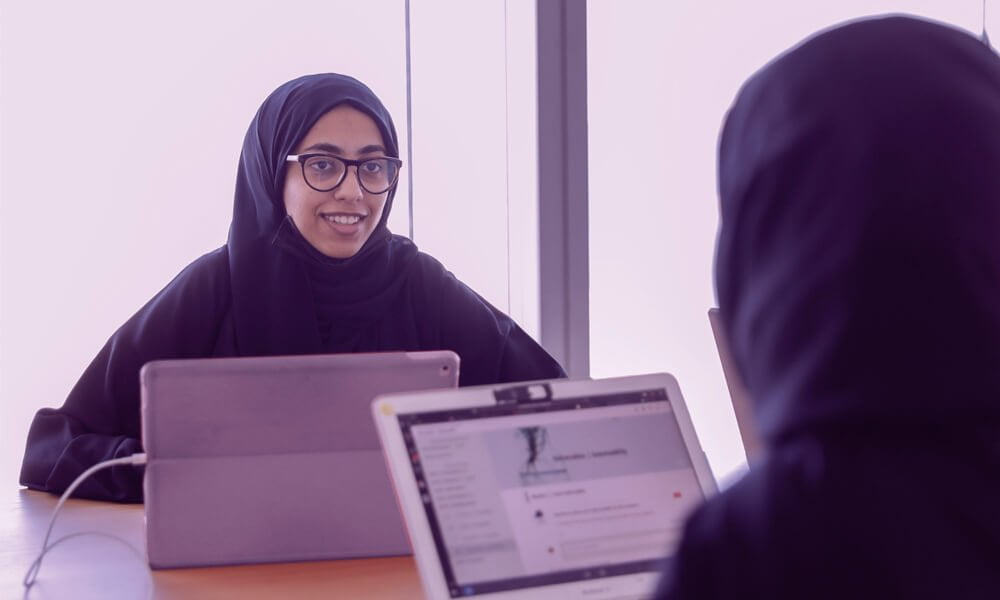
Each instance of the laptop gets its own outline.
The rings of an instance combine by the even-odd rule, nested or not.
[[[147,552],[151,568],[165,568],[397,555],[411,552],[370,415],[371,400],[380,393],[451,388],[458,383],[459,357],[450,351],[428,352],[327,355],[153,361],[145,365],[140,372],[142,437],[147,457],[144,482]]]
[[[760,457],[764,448],[757,431],[754,421],[752,404],[749,393],[734,362],[726,334],[721,321],[721,314],[718,308],[710,308],[708,314],[724,374],[728,387],[735,416],[747,459],[754,460]]]
[[[679,537],[687,513],[717,489],[675,379],[666,373],[600,380],[560,380],[379,396],[371,406],[411,540],[427,600],[467,597],[485,600],[544,599],[630,600],[649,597]]]

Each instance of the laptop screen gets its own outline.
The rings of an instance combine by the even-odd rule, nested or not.
[[[689,510],[704,498],[665,389],[622,393],[399,415],[402,433],[451,596],[458,597],[659,570],[681,532],[682,523]]]

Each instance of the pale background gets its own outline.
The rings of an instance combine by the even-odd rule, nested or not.
[[[263,98],[280,83],[307,72],[347,71],[368,83],[387,105],[407,148],[404,0],[333,0],[137,3],[119,0],[28,2],[0,0],[0,481],[15,482],[30,416],[41,406],[58,406],[109,335],[190,261],[226,242],[236,164],[245,129]],[[588,20],[590,168],[591,362],[594,377],[667,370],[677,375],[716,476],[728,479],[743,466],[742,452],[705,312],[715,302],[710,272],[717,217],[714,176],[716,136],[725,111],[742,81],[779,51],[821,27],[849,18],[892,10],[914,12],[980,31],[980,1],[800,1],[590,0]],[[413,160],[408,156],[390,225],[396,233],[408,234],[407,200],[412,169],[415,241],[537,337],[538,301],[534,3],[526,0],[411,0],[411,46]],[[639,187],[615,175],[635,160],[649,161],[656,180]]]

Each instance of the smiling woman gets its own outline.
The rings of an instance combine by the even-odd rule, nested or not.
[[[113,335],[82,376],[61,409],[41,409],[31,424],[20,483],[36,489],[60,493],[84,470],[101,461],[141,451],[138,372],[144,363],[155,359],[387,351],[453,350],[461,357],[461,386],[562,377],[563,369],[513,321],[459,281],[432,257],[419,251],[409,239],[391,234],[386,225],[401,164],[395,127],[385,107],[368,87],[347,75],[325,74],[300,77],[281,86],[266,99],[249,127],[240,157],[232,222],[227,244],[193,262]],[[100,472],[79,487],[76,496],[123,501],[140,501],[142,473],[129,466]]]
[[[312,246],[331,258],[348,258],[356,254],[367,240],[382,217],[388,191],[395,184],[401,161],[386,156],[380,133],[374,121],[360,110],[346,104],[333,109],[320,118],[298,146],[300,154],[289,156],[287,161],[301,163],[301,176],[293,173],[285,178],[284,199],[286,210],[301,234]],[[356,170],[356,177],[347,176],[351,166]]]

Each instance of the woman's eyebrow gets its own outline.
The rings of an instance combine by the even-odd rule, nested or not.
[[[304,149],[301,153],[303,153],[314,150],[326,152],[333,154],[338,154],[342,155],[347,153],[340,147],[329,143],[322,142],[320,143],[314,144]],[[382,145],[368,145],[361,148],[358,152],[358,154],[367,154],[375,152],[385,153],[385,149]]]

